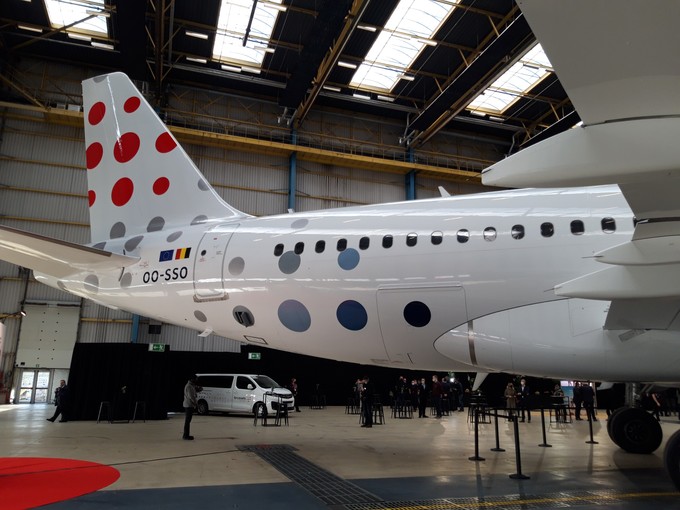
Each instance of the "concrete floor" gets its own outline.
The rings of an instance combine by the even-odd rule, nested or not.
[[[508,477],[517,471],[512,424],[502,420],[499,426],[500,445],[506,452],[490,452],[495,445],[494,424],[479,426],[479,453],[485,461],[468,461],[474,454],[474,427],[468,423],[466,412],[439,419],[386,419],[386,424],[361,429],[358,415],[345,414],[344,406],[293,413],[288,426],[253,426],[252,417],[215,415],[193,417],[192,430],[195,441],[181,441],[183,415],[170,415],[169,420],[128,423],[88,422],[51,423],[46,421],[55,408],[45,405],[0,405],[0,457],[57,457],[91,461],[115,467],[122,474],[117,482],[97,492],[45,507],[55,509],[144,508],[294,508],[298,509],[449,508],[589,508],[602,505],[620,509],[680,508],[680,497],[663,471],[662,448],[652,455],[630,455],[618,449],[608,438],[605,420],[594,423],[594,439],[600,444],[589,444],[588,421],[560,424],[546,423],[546,438],[551,448],[536,446],[543,442],[540,415],[536,412],[531,423],[520,423],[522,473],[531,479],[517,480]],[[287,444],[295,450],[290,456],[305,462],[300,479],[282,473],[261,456],[243,446],[268,447]],[[342,504],[330,502],[304,482],[317,476],[316,470],[339,479],[340,486],[358,489],[359,498]],[[661,423],[666,437],[679,427],[676,416]],[[336,489],[322,477],[318,485],[331,492]]]

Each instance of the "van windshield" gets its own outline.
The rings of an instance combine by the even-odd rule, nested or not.
[[[253,377],[253,378],[258,385],[263,388],[277,388],[281,386],[278,383],[269,377],[262,375],[258,375]]]

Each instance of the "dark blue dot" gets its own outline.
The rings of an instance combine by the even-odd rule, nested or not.
[[[303,304],[295,300],[289,300],[282,302],[278,309],[278,315],[279,319],[284,326],[290,330],[296,332],[303,332],[310,328],[311,322],[311,318],[309,312]]]
[[[423,303],[418,301],[414,301],[405,306],[403,314],[406,321],[413,327],[424,327],[431,321],[431,313],[428,307]]]
[[[350,248],[339,253],[338,258],[338,263],[341,268],[345,270],[352,270],[358,265],[360,258],[358,251],[352,248]]]
[[[338,320],[342,326],[351,331],[357,331],[362,329],[366,326],[368,319],[367,313],[364,307],[358,302],[351,300],[347,300],[340,304],[337,309],[336,314]]]

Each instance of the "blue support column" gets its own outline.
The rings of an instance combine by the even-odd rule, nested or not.
[[[138,341],[139,327],[140,316],[136,314],[133,314],[132,319],[131,341],[131,343],[137,343]]]
[[[296,204],[296,172],[297,152],[292,152],[289,158],[289,179],[288,202],[288,210],[295,210]],[[294,128],[291,133],[292,137],[291,141],[294,146],[297,142],[297,133]]]
[[[406,200],[415,200],[416,198],[415,182],[416,172],[415,170],[412,170],[405,175],[405,188]],[[412,148],[409,147],[407,151],[407,161],[412,164],[415,160]]]

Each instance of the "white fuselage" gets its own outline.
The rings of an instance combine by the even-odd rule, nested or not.
[[[582,377],[613,380],[678,380],[675,335],[668,332],[649,332],[626,342],[602,328],[609,302],[558,298],[552,290],[555,285],[598,270],[603,266],[592,257],[595,253],[632,239],[633,214],[616,186],[552,190],[519,190],[229,221],[150,233],[129,255],[140,256],[139,264],[118,271],[101,274],[84,273],[61,282],[39,274],[41,281],[112,306],[204,332],[299,353],[359,363],[434,370],[496,370],[557,377]],[[104,249],[121,253],[127,239],[109,240]]]

